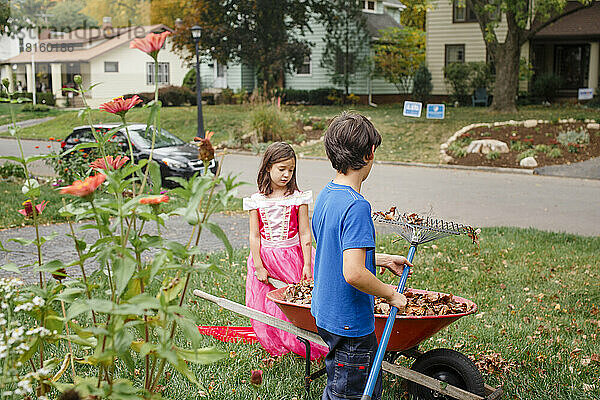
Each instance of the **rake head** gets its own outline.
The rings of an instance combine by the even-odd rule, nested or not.
[[[373,214],[373,219],[375,223],[387,224],[393,226],[396,233],[401,236],[410,243],[416,245],[425,243],[448,236],[466,234],[472,239],[474,244],[478,244],[478,235],[481,229],[475,229],[472,227],[457,223],[421,216],[415,213],[408,214],[406,213],[402,214],[396,213],[396,208],[392,207],[389,212],[377,212]]]

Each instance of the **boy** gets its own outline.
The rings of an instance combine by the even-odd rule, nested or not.
[[[375,254],[375,231],[371,216],[371,206],[360,193],[361,184],[368,176],[373,164],[375,149],[381,144],[381,137],[370,121],[362,115],[344,112],[333,120],[326,133],[324,141],[327,155],[337,173],[335,177],[320,193],[316,201],[312,221],[312,229],[317,245],[314,272],[314,286],[311,311],[316,320],[319,334],[330,348],[325,360],[328,380],[321,400],[348,399],[361,399],[378,344],[374,330],[374,296],[384,297],[387,302],[403,311],[406,305],[406,297],[396,292],[394,288],[381,282],[375,275],[375,266],[381,266],[400,276],[405,264],[411,266],[405,257],[383,254]],[[380,373],[372,396],[372,400],[380,400],[382,390]]]

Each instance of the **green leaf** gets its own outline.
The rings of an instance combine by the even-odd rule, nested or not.
[[[85,289],[77,287],[71,287],[63,290],[57,297],[57,299],[64,301],[66,303],[71,303],[80,297],[81,294],[85,292]]]
[[[78,301],[80,302],[74,302],[70,307],[66,315],[66,319],[69,321],[81,314],[87,312],[91,310],[90,306],[87,302],[83,301]]]
[[[76,145],[67,151],[61,154],[61,157],[63,157],[73,152],[74,152],[78,151],[82,149],[93,148],[97,148],[100,146],[99,143],[95,142],[88,142],[84,143],[80,143]]]
[[[58,335],[59,338],[65,340],[70,340],[71,342],[81,346],[90,347],[92,348],[97,346],[97,341],[95,337],[85,338],[82,337],[78,335],[70,334],[72,335]]]
[[[191,320],[187,318],[181,317],[177,317],[175,320],[177,324],[182,330],[186,339],[190,340],[194,348],[198,348],[202,339],[202,335],[200,335],[198,327],[196,323]]]
[[[28,240],[21,238],[11,238],[7,240],[10,241],[15,242],[23,246],[28,246],[33,244],[36,243],[36,239]]]
[[[184,359],[180,359],[175,363],[174,363],[170,361],[169,362],[174,368],[191,382],[199,387],[200,385],[195,376],[188,367]]]
[[[64,325],[63,319],[56,314],[57,313],[52,310],[48,310],[46,314],[45,319],[45,324],[44,326],[51,331],[51,332],[56,331],[61,334],[63,327],[63,323]]]
[[[25,160],[23,158],[14,156],[0,156],[0,159],[9,160],[16,162],[16,163],[25,164]]]
[[[58,270],[62,268],[65,268],[67,266],[60,260],[52,260],[52,261],[42,264],[42,266],[36,266],[34,269],[35,272],[45,272],[54,273]]]
[[[119,257],[113,264],[113,269],[114,277],[116,288],[116,295],[120,296],[123,291],[128,285],[130,280],[134,274],[136,265],[134,261],[127,257]]]
[[[203,225],[207,227],[216,237],[222,241],[226,249],[228,256],[229,260],[232,260],[233,256],[233,249],[226,235],[219,225],[215,223],[211,222],[205,222]]]
[[[188,255],[187,251],[185,246],[184,246],[178,242],[170,240],[165,240],[164,243],[164,247],[172,251],[177,257],[182,258],[186,258]]]
[[[185,285],[185,279],[181,278],[175,278],[177,280],[174,285],[172,281],[174,278],[168,277],[166,282],[163,283],[163,289],[157,294],[157,298],[161,299],[163,294],[166,304],[177,298],[183,289]]]
[[[134,339],[133,335],[126,329],[121,329],[114,334],[113,344],[114,344],[115,351],[121,354],[126,352],[129,348],[130,345]]]
[[[40,243],[43,244],[47,241],[49,241],[55,239],[58,235],[58,233],[57,232],[53,232],[53,233],[47,236],[41,236],[40,239]]]
[[[187,349],[175,348],[175,352],[179,355],[178,356],[187,361],[198,364],[206,364],[213,363],[222,359],[225,355],[225,353],[213,347],[209,348],[203,348],[194,350],[192,349]]]
[[[152,189],[151,193],[156,195],[160,194],[162,183],[161,173],[159,164],[154,160],[148,164],[148,169],[149,173],[149,177],[152,183]]]
[[[20,273],[20,267],[19,267],[14,263],[8,263],[10,264],[6,264],[1,267],[0,268],[1,269],[10,272],[16,273]]]

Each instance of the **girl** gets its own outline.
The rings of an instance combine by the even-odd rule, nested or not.
[[[277,142],[270,145],[264,153],[257,179],[258,192],[243,200],[243,208],[250,211],[250,254],[247,262],[246,305],[286,321],[288,320],[278,306],[266,298],[267,293],[275,289],[268,281],[269,276],[287,283],[296,283],[301,280],[312,279],[312,269],[315,251],[312,247],[308,213],[308,205],[312,200],[312,191],[300,192],[296,182],[296,156],[291,146],[283,142]],[[280,356],[291,351],[305,357],[305,347],[295,336],[260,322],[252,320],[252,326],[262,346],[273,356]],[[326,355],[327,349],[321,346],[311,345],[311,360]]]

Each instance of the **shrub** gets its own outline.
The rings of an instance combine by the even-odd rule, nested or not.
[[[312,125],[313,129],[318,130],[325,130],[326,128],[326,122],[323,120],[316,120],[312,122]]]
[[[168,87],[159,88],[158,96],[163,106],[180,106],[188,102],[191,92],[189,88],[181,86],[166,86]]]
[[[532,87],[532,92],[534,96],[539,97],[545,100],[545,101],[552,102],[556,96],[561,85],[562,80],[559,76],[549,73],[547,74],[543,74],[535,78]]]
[[[499,152],[495,151],[491,151],[490,153],[486,154],[486,158],[489,160],[494,160],[498,159],[500,155]]]
[[[34,104],[28,103],[23,106],[22,111],[27,112],[48,112],[50,109],[50,107],[43,104]]]
[[[589,143],[589,132],[583,128],[579,130],[571,130],[564,132],[560,132],[557,138],[558,142],[567,147],[570,144],[585,144]]]
[[[234,104],[243,104],[248,102],[249,100],[249,95],[246,89],[241,88],[237,91],[236,91],[232,98]]]
[[[547,154],[551,149],[551,147],[547,145],[543,144],[539,144],[534,146],[534,149],[538,152]]]
[[[534,150],[536,149],[528,149],[528,150],[521,152],[517,157],[517,159],[519,162],[525,158],[530,157],[536,157],[534,156],[538,153]]]
[[[293,136],[293,125],[292,120],[286,112],[273,105],[262,105],[255,108],[251,114],[251,122],[252,128],[256,130],[259,142],[267,142],[285,140],[290,140]]]
[[[527,146],[522,142],[517,140],[511,142],[510,150],[516,152],[520,152],[524,150]]]
[[[36,104],[41,104],[51,106],[55,106],[55,98],[53,94],[48,92],[36,92]],[[11,99],[25,98],[33,100],[33,94],[30,92],[16,92],[11,95]]]
[[[76,180],[81,180],[88,176],[91,172],[90,163],[96,159],[101,157],[101,151],[95,147],[72,152],[66,155],[60,155],[46,159],[46,163],[53,168],[59,180],[69,185]],[[116,155],[121,154],[117,143],[107,142],[105,150],[108,155]],[[57,153],[51,151],[51,154],[56,155]]]
[[[309,104],[309,90],[300,90],[294,89],[280,88],[275,91],[275,96],[281,97],[285,103],[298,104]]]
[[[360,100],[360,96],[351,93],[347,96],[346,97],[346,102],[352,105],[356,105],[359,104]]]
[[[330,105],[334,104],[332,99],[338,98],[342,98],[344,91],[333,88],[320,88],[318,89],[310,90],[308,94],[309,98],[309,104],[316,105]]]
[[[25,170],[21,165],[9,162],[7,162],[0,166],[0,177],[5,178],[9,178],[13,177],[18,178],[25,178]]]
[[[490,65],[484,62],[469,62],[468,65],[470,69],[470,86],[472,90],[479,88],[486,88],[488,91],[492,89],[495,78],[492,70]]]
[[[429,98],[431,92],[433,88],[431,81],[432,77],[430,72],[425,64],[421,64],[421,66],[417,70],[413,78],[413,90],[412,94],[417,100],[425,104]]]
[[[469,83],[471,70],[468,64],[462,63],[451,63],[444,67],[445,82],[450,85],[451,91],[451,99],[454,101],[458,101],[460,105],[465,105],[469,104],[470,98],[470,88]]]
[[[219,103],[224,104],[232,104],[233,102],[233,97],[234,93],[232,89],[228,88],[226,88],[221,90],[220,96],[218,96],[220,100]]]
[[[195,68],[193,68],[188,71],[184,77],[182,84],[182,86],[187,88],[191,90],[192,91],[196,91],[196,72]]]
[[[558,158],[562,157],[562,151],[558,148],[553,148],[548,152],[548,156],[551,158]]]
[[[465,157],[467,153],[465,148],[460,145],[456,140],[449,145],[448,149],[452,155],[452,156],[456,158],[460,158]]]

